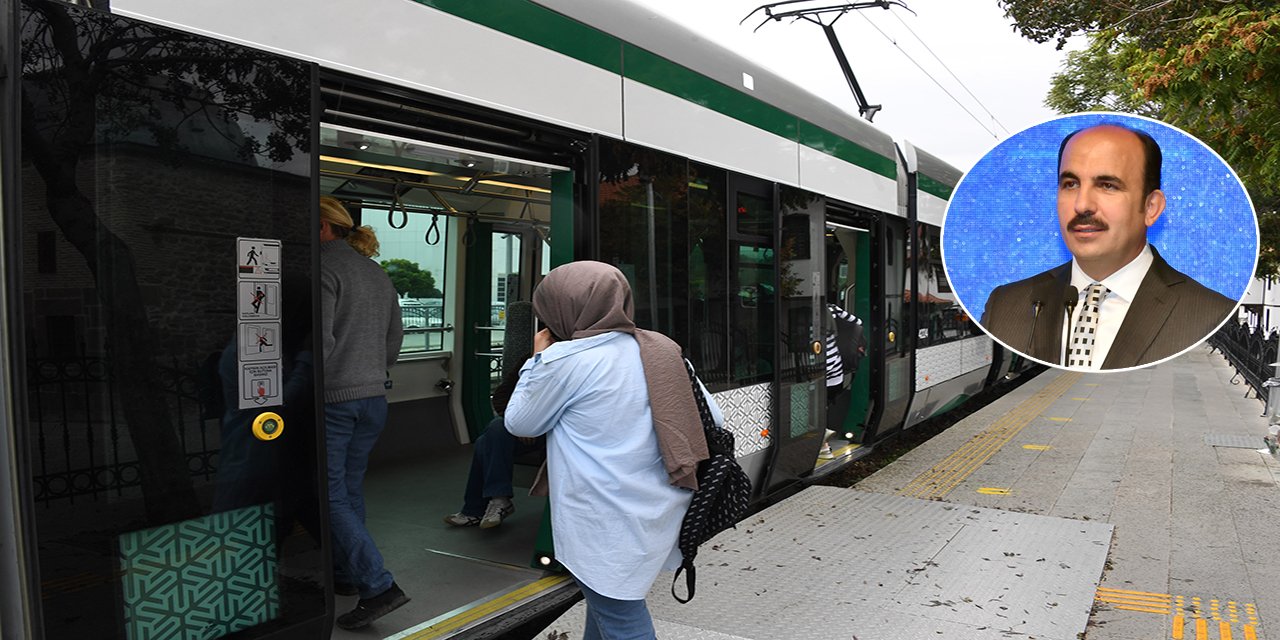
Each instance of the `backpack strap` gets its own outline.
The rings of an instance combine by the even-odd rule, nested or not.
[[[696,570],[694,564],[688,560],[684,560],[681,565],[676,571],[673,577],[671,592],[674,598],[682,604],[687,603],[693,599],[695,593],[696,575]],[[680,575],[686,571],[686,585],[687,597],[683,598],[676,593],[676,583],[678,582]]]

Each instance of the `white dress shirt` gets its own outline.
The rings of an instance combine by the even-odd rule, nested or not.
[[[1098,329],[1089,367],[1069,367],[1076,370],[1100,370],[1130,307],[1154,259],[1151,249],[1147,244],[1138,256],[1129,263],[1100,282],[1108,291],[1101,301],[1098,318]],[[1071,285],[1077,288],[1079,297],[1075,308],[1064,329],[1059,362],[1066,362],[1065,355],[1071,331],[1084,308],[1084,301],[1087,287],[1097,281],[1085,274],[1073,257],[1071,269]]]

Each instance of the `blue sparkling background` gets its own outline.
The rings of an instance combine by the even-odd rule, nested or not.
[[[997,286],[1032,276],[1072,259],[1061,238],[1056,215],[1057,151],[1063,137],[1073,131],[1104,122],[1119,124],[1148,133],[1159,143],[1163,154],[1162,189],[1168,202],[1162,215],[1149,230],[1148,240],[1173,267],[1234,300],[1241,299],[1252,277],[1258,246],[1256,220],[1245,190],[1226,164],[1200,141],[1166,124],[1131,116],[1092,113],[1067,116],[1041,124],[1011,136],[982,158],[962,179],[951,198],[944,221],[942,243],[944,266],[954,292],[972,317],[980,318],[990,292]]]

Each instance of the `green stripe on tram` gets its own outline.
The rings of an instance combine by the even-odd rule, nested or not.
[[[955,188],[930,177],[922,172],[918,172],[918,187],[920,190],[943,199],[944,200],[949,200]]]
[[[414,0],[419,3],[524,40],[611,72],[622,74],[620,39],[526,0],[504,0],[496,2],[476,2],[472,0]]]
[[[654,53],[621,40],[602,31],[525,0],[505,0],[501,2],[476,2],[469,0],[413,0],[419,3],[563,54],[606,71],[617,74],[712,110],[739,121],[846,161],[888,178],[896,178],[896,162],[889,158],[740,91]]]
[[[798,141],[798,118],[793,115],[726,85],[648,51],[630,44],[624,44],[625,77],[647,85],[701,106],[711,109],[738,120],[792,141]]]
[[[897,165],[893,159],[885,157],[849,140],[801,119],[799,143],[821,152],[841,159],[889,178],[897,178]]]

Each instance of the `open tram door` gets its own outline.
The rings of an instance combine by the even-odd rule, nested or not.
[[[527,496],[540,454],[530,449],[510,464],[486,467],[508,471],[514,512],[490,529],[465,520],[446,521],[446,517],[462,511],[471,474],[497,429],[490,397],[511,359],[532,348],[532,318],[526,306],[537,283],[551,267],[572,260],[582,212],[580,203],[590,138],[492,111],[337,73],[321,73],[320,193],[340,198],[360,223],[374,227],[382,244],[379,260],[398,289],[406,333],[405,344],[391,373],[388,422],[370,459],[364,487],[368,527],[394,579],[412,600],[374,623],[380,634],[428,638],[447,637],[489,624],[484,633],[500,633],[493,625],[517,624],[533,610],[554,606],[575,593],[567,575],[555,572],[545,498]],[[356,596],[337,596],[335,608],[339,614],[355,606]],[[485,475],[477,514],[484,515],[491,476]],[[332,639],[363,637],[334,628]]]
[[[824,296],[827,303],[856,317],[862,323],[858,332],[861,349],[854,346],[844,350],[845,355],[853,351],[853,363],[845,362],[843,375],[838,384],[832,379],[827,380],[827,428],[833,432],[829,441],[831,459],[838,459],[871,437],[885,404],[885,388],[886,344],[893,344],[898,337],[882,291],[884,221],[882,215],[858,209],[830,206],[827,210],[824,238]],[[851,331],[839,331],[839,324],[829,312],[824,318],[825,334],[849,343],[854,337]]]

